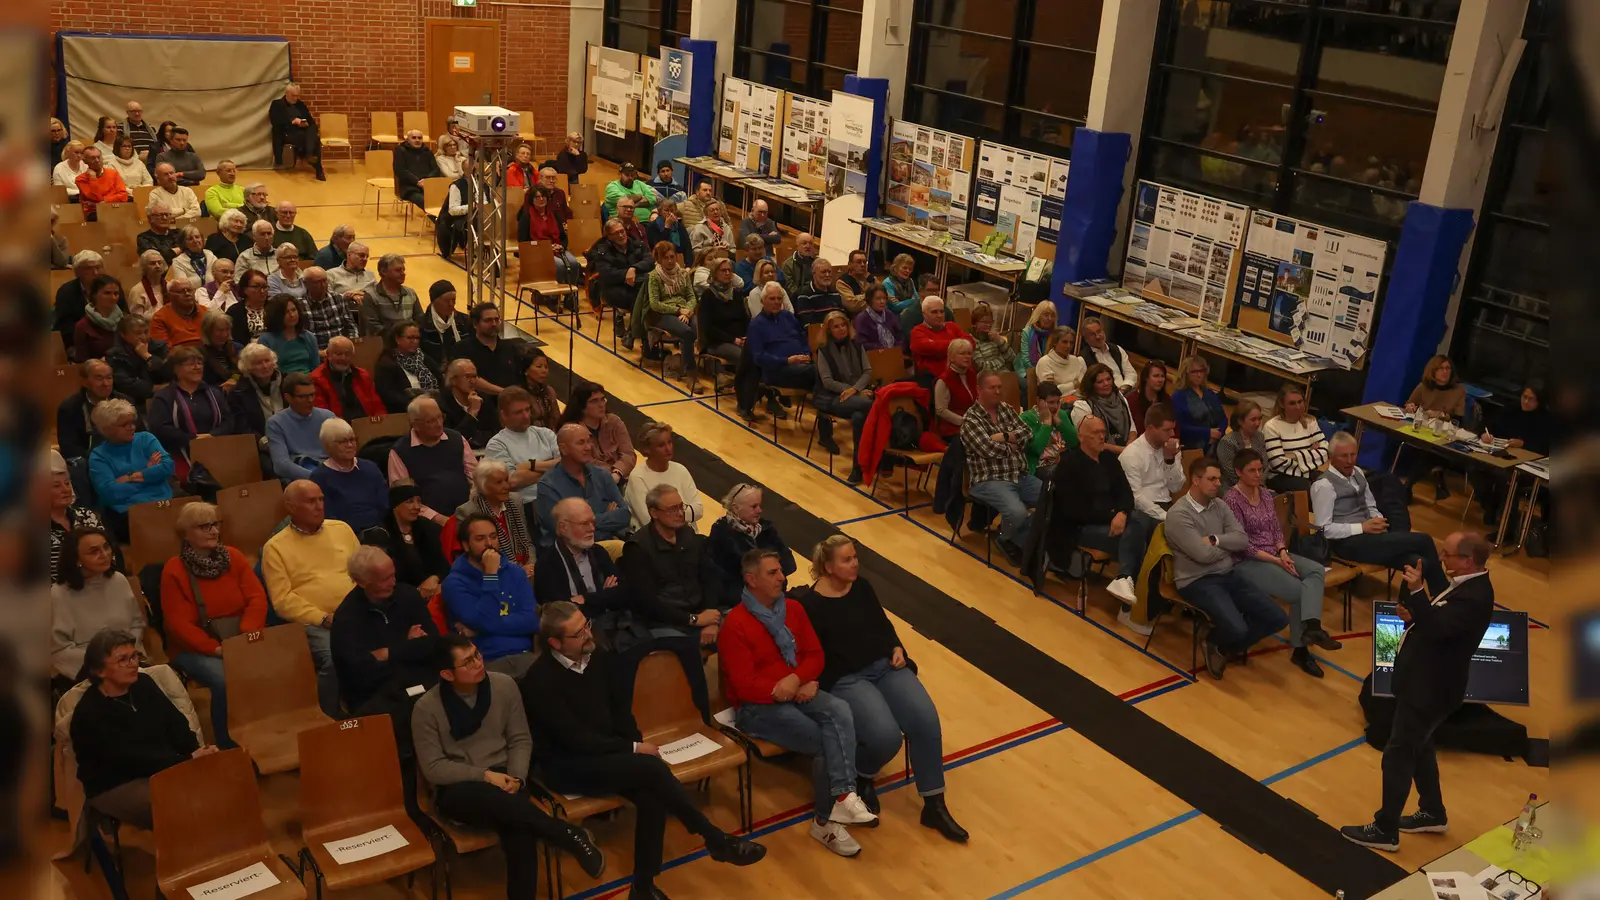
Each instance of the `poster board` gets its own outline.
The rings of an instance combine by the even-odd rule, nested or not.
[[[688,51],[662,46],[659,57],[659,78],[657,90],[657,105],[667,109],[667,133],[663,135],[658,124],[657,137],[688,133],[693,67],[694,57]]]
[[[777,175],[779,142],[782,137],[785,92],[757,83],[729,76],[724,80],[721,119],[718,135],[717,157],[737,167],[770,175]]]
[[[646,135],[665,137],[670,135],[670,102],[663,103],[660,88],[661,61],[657,58],[646,57],[641,59],[643,65],[641,105],[639,112],[639,130]]]
[[[1222,324],[1228,320],[1250,212],[1248,206],[1143,180],[1137,184],[1122,285],[1144,297],[1189,311],[1208,323]]]
[[[1291,346],[1312,356],[1326,358],[1345,369],[1361,368],[1371,344],[1371,326],[1387,251],[1387,243],[1301,220],[1257,210],[1251,215],[1237,288],[1237,327],[1242,331]]]
[[[782,180],[799,185],[813,191],[822,191],[827,184],[828,174],[831,103],[789,93],[783,93],[783,106],[782,155],[779,176]]]
[[[848,194],[866,194],[868,182],[868,162],[874,136],[872,127],[874,108],[872,99],[837,91],[833,91],[826,140],[827,151],[825,195],[830,201]]]
[[[619,138],[625,137],[628,132],[638,130],[639,99],[642,89],[639,55],[626,51],[589,45],[589,82],[586,101],[586,114],[594,121],[596,132]]]
[[[1005,233],[1006,239],[1000,250],[1025,258],[1040,257],[1053,258],[1059,231],[1069,165],[1067,161],[991,142],[979,142],[973,184],[973,212],[967,232],[968,239],[981,244],[995,232]]]
[[[961,237],[967,233],[970,211],[973,164],[977,143],[974,139],[905,121],[896,121],[892,124],[889,151],[889,185],[884,204],[885,213],[907,222]]]

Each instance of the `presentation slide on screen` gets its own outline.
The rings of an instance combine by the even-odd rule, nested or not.
[[[1466,702],[1525,705],[1529,702],[1528,618],[1526,613],[1497,609],[1471,660]],[[1393,696],[1391,686],[1395,662],[1405,635],[1405,623],[1397,613],[1397,604],[1388,602],[1375,603],[1375,620],[1373,636],[1373,693],[1377,696]]]

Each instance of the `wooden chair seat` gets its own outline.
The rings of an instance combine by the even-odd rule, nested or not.
[[[625,804],[619,796],[585,797],[569,798],[551,790],[554,797],[559,817],[572,824],[579,824],[586,819],[620,808]]]
[[[1342,586],[1361,577],[1365,573],[1362,569],[1343,563],[1335,562],[1326,568],[1325,575],[1325,587],[1331,588]]]
[[[231,735],[248,753],[263,775],[299,767],[301,732],[330,722],[318,706],[315,667],[303,625],[287,624],[233,636],[224,641],[224,653],[228,660],[225,677],[228,699],[228,724]]]
[[[240,746],[244,747],[262,775],[294,770],[299,767],[299,736],[301,732],[329,723],[328,718],[317,709],[300,709],[272,715],[259,720],[237,725],[230,722],[230,735]]]
[[[259,892],[249,895],[252,900],[304,900],[307,896],[305,889],[295,872],[278,856],[267,850],[264,856],[241,854],[215,863],[178,878],[158,878],[158,887],[166,897],[190,897],[188,888],[209,882],[258,863],[264,863],[278,880],[278,884]]]
[[[416,870],[433,862],[434,856],[429,840],[410,818],[389,813],[374,813],[335,825],[314,829],[305,829],[302,833],[306,845],[321,872],[327,887],[335,890],[381,882]],[[405,847],[348,864],[336,863],[324,843],[344,839],[391,825],[408,841]]]
[[[1111,556],[1107,553],[1098,549],[1079,545],[1076,550],[1085,555],[1094,563],[1101,563],[1111,561]]]
[[[448,841],[456,854],[467,854],[498,845],[498,837],[494,831],[474,829],[451,819],[434,810],[423,807],[430,819]]]
[[[720,750],[680,765],[672,765],[671,769],[680,782],[690,783],[702,780],[720,772],[734,770],[746,762],[745,752],[727,737],[698,721],[691,723],[686,723],[646,734],[646,740],[658,745],[670,743],[698,733],[719,744]]]

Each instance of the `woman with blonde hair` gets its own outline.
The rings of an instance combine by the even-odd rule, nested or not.
[[[74,202],[78,200],[79,193],[76,182],[77,176],[86,170],[82,157],[85,146],[79,141],[74,139],[67,142],[62,149],[59,161],[52,169],[51,184],[66,187],[68,200]]]
[[[889,308],[899,315],[920,303],[920,295],[914,278],[915,260],[910,254],[902,253],[895,256],[883,281],[883,286],[889,298]]]
[[[1025,384],[1027,370],[1036,367],[1040,359],[1052,350],[1051,336],[1058,322],[1056,307],[1052,301],[1045,300],[1036,304],[1022,332],[1015,363],[1015,370],[1021,382]]]
[[[917,676],[917,669],[868,581],[861,577],[857,547],[851,538],[838,533],[817,544],[811,555],[812,584],[794,594],[805,610],[824,652],[824,663],[819,686],[848,704],[855,722],[858,772],[876,773],[894,759],[903,743],[908,743],[917,791],[923,801],[920,823],[956,843],[966,843],[970,835],[954,820],[945,803],[942,728],[936,707]],[[881,810],[872,776],[857,775],[856,793],[875,815]]]
[[[648,275],[647,290],[640,296],[643,316],[635,315],[643,327],[657,328],[679,339],[682,362],[682,376],[692,393],[698,393],[695,347],[698,329],[695,316],[698,303],[691,273],[681,264],[677,247],[664,239],[654,245],[652,252],[656,265]]]
[[[1200,449],[1211,453],[1225,432],[1228,423],[1219,394],[1208,386],[1209,363],[1200,355],[1192,355],[1181,362],[1179,370],[1183,375],[1184,385],[1173,392],[1171,400],[1177,419],[1179,440],[1183,449]]]
[[[435,161],[443,177],[453,180],[460,178],[463,174],[463,159],[459,152],[460,144],[454,136],[447,132],[437,137],[435,153]]]
[[[764,287],[768,282],[778,281],[783,300],[782,309],[793,313],[794,308],[787,290],[783,288],[775,262],[769,258],[764,258],[757,262],[754,268],[750,287],[746,295],[745,306],[748,317],[752,319],[761,312]]]
[[[159,251],[153,249],[144,251],[139,257],[140,281],[129,290],[128,304],[130,312],[149,317],[165,303],[165,277],[169,267]]]
[[[722,574],[722,597],[706,599],[723,610],[738,606],[743,589],[742,560],[745,554],[755,549],[770,550],[777,553],[784,576],[792,575],[797,569],[792,552],[771,520],[763,516],[764,489],[756,484],[740,482],[734,485],[722,499],[725,515],[711,525],[704,550]]]
[[[196,288],[196,301],[203,305],[209,305],[209,297],[203,287],[211,279],[211,267],[218,261],[215,253],[205,248],[204,239],[197,227],[191,224],[183,226],[180,230],[181,239],[180,246],[174,256],[168,280],[183,278]]]
[[[1050,351],[1040,358],[1035,367],[1037,381],[1042,382],[1053,382],[1064,391],[1064,402],[1072,401],[1077,387],[1087,367],[1085,361],[1075,353],[1076,335],[1071,327],[1058,325],[1050,334]]]

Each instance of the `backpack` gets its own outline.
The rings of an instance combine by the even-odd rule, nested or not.
[[[924,430],[921,416],[908,410],[901,409],[893,412],[891,416],[889,443],[889,449],[903,451],[915,451],[919,449],[921,436]]]

